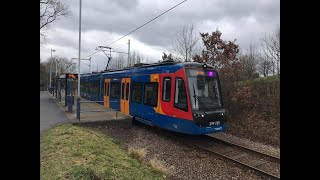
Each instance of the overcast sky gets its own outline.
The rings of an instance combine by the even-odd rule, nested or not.
[[[117,51],[127,51],[127,43],[129,38],[131,42],[131,51],[138,51],[144,56],[155,61],[160,60],[163,52],[167,52],[170,47],[172,41],[184,26],[194,25],[196,32],[208,32],[210,33],[218,28],[222,33],[223,40],[237,40],[241,50],[247,50],[250,42],[254,42],[259,43],[260,39],[264,34],[273,32],[275,28],[280,22],[280,0],[187,0],[187,1],[140,29],[110,46]],[[107,45],[182,1],[180,0],[82,0],[82,23],[81,46],[81,57],[84,58],[93,53],[98,45]],[[79,0],[60,0],[69,5],[72,15],[71,17],[61,19],[51,24],[48,34],[48,41],[44,46],[40,47],[40,55],[41,59],[45,60],[50,57],[50,49],[55,49],[54,55],[60,56],[68,58],[78,57]],[[101,51],[92,56],[92,63],[95,70],[98,65],[99,70],[105,69],[107,58]],[[84,72],[89,68],[84,64],[81,66]],[[116,53],[111,54],[116,56]]]

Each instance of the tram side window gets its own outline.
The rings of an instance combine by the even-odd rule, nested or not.
[[[95,93],[94,82],[89,83],[91,84],[91,89],[90,93]]]
[[[90,84],[91,88],[90,89],[90,93],[94,93],[94,83],[92,81]]]
[[[141,103],[142,99],[142,83],[132,83],[132,92],[131,101],[135,103]]]
[[[184,82],[184,80],[180,78],[176,78],[175,87],[175,94],[174,107],[175,107],[184,111],[188,111],[187,102],[186,88]]]
[[[99,93],[99,81],[96,81],[96,89],[98,95]]]
[[[86,93],[89,93],[89,83],[87,81],[85,87],[86,85]]]
[[[96,85],[96,92],[98,95],[99,91],[99,84],[97,80]]]
[[[164,77],[163,82],[163,93],[162,93],[163,95],[162,100],[165,101],[169,102],[170,101],[171,89],[171,78],[169,77]]]
[[[122,89],[121,93],[122,91],[121,95],[121,99],[124,99],[124,95],[125,83],[122,83]]]
[[[95,82],[92,82],[92,91],[94,92],[91,92],[95,94],[96,93]]]
[[[105,83],[106,87],[105,88],[105,96],[109,96],[109,82]]]
[[[129,96],[129,83],[126,83],[126,95],[125,100],[128,100]]]
[[[96,82],[95,80],[95,93],[98,94],[98,85],[99,85],[97,80]]]
[[[151,106],[156,107],[158,102],[158,83],[154,82],[150,83],[145,83],[144,94],[144,104]]]
[[[119,82],[111,82],[110,87],[110,97],[113,98],[120,98],[121,83]]]
[[[95,82],[92,82],[92,92],[91,93],[95,94],[96,93],[95,86]]]

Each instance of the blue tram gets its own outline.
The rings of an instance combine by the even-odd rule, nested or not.
[[[145,124],[158,127],[177,132],[189,134],[207,134],[216,132],[225,131],[227,127],[227,119],[221,93],[221,88],[218,73],[212,66],[206,64],[194,62],[162,62],[153,64],[116,70],[107,71],[99,73],[85,74],[81,75],[81,96],[87,99],[97,101],[103,101],[103,105],[107,108],[111,108],[133,117],[132,122],[139,121]]]

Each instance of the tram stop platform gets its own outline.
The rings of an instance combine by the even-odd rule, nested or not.
[[[53,98],[62,111],[64,111],[71,123],[75,123],[75,124],[79,123],[98,122],[103,121],[126,120],[131,121],[132,117],[128,115],[126,115],[118,111],[104,107],[103,105],[94,102],[86,103],[81,103],[80,110],[86,112],[80,112],[80,120],[77,119],[76,115],[77,111],[76,110],[77,107],[76,96],[74,100],[74,104],[72,107],[72,112],[69,112],[67,106],[65,106],[65,92],[61,93],[61,101],[59,102],[58,98],[57,98],[48,92],[48,93],[52,99]],[[80,101],[90,101],[86,99],[82,97]],[[105,112],[95,112],[97,111],[107,111]],[[89,111],[94,111],[92,112],[87,112]]]

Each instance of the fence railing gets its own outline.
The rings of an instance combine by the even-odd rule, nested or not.
[[[77,98],[77,103],[76,112],[77,110],[76,114],[76,118],[80,121],[80,113],[85,112],[106,112],[115,111],[116,115],[116,119],[118,115],[118,111],[113,109],[96,110],[95,109],[87,110],[81,110],[81,103],[102,103],[105,101],[81,101],[80,98]],[[115,101],[108,101],[111,102],[117,102]]]

